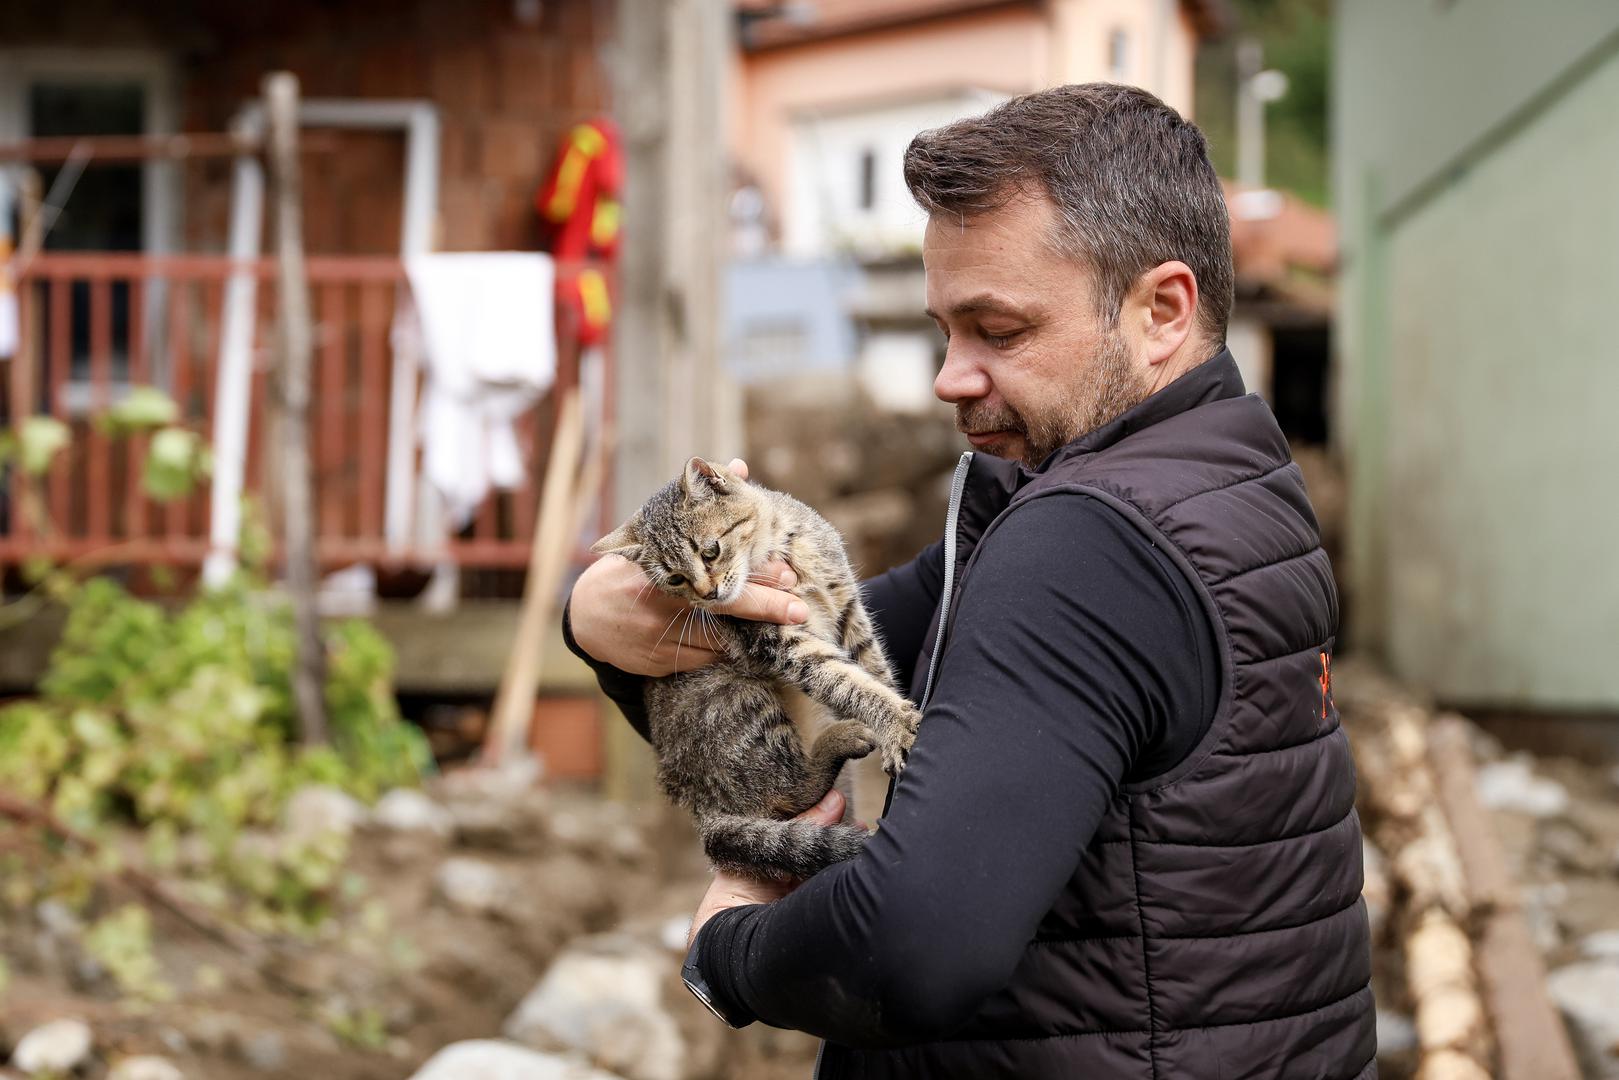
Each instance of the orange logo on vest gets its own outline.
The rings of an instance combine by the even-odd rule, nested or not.
[[[1323,720],[1327,719],[1331,685],[1330,656],[1324,649],[1320,654],[1322,671],[1318,681],[1320,685],[1322,694],[1322,709],[1321,716]]]

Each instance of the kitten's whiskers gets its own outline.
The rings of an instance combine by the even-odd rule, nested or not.
[[[674,624],[680,617],[683,612],[677,611],[672,617],[662,633],[647,654],[649,660],[651,656],[661,644]]]

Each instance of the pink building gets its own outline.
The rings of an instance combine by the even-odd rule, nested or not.
[[[1192,109],[1195,51],[1201,37],[1215,32],[1219,20],[1214,0],[813,0],[786,4],[739,0],[740,56],[734,71],[732,149],[746,182],[757,186],[769,236],[791,255],[808,256],[845,252],[868,258],[916,250],[921,224],[900,179],[900,157],[912,135],[1013,96],[1063,83],[1109,80],[1145,86],[1187,115]]]

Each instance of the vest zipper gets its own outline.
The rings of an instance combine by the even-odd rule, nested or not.
[[[933,687],[944,640],[953,596],[959,515],[967,476],[974,452],[962,453],[954,472],[948,505],[944,537],[944,573],[940,604],[940,617],[920,707],[925,709]]]
[[[966,480],[973,453],[969,451],[962,454],[954,471],[948,503],[944,537],[944,573],[940,604],[940,617],[926,682],[920,705],[924,709],[930,696],[942,647],[953,592],[959,516]],[[820,1080],[826,1041],[821,1040],[811,1075],[811,1080]]]

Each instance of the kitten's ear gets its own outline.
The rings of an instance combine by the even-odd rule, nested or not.
[[[592,545],[590,551],[599,554],[618,554],[632,561],[637,561],[641,550],[640,527],[642,519],[638,511],[624,524]]]
[[[688,500],[704,498],[712,494],[725,495],[733,490],[737,479],[725,469],[698,457],[693,457],[688,462],[682,476],[682,489]]]

